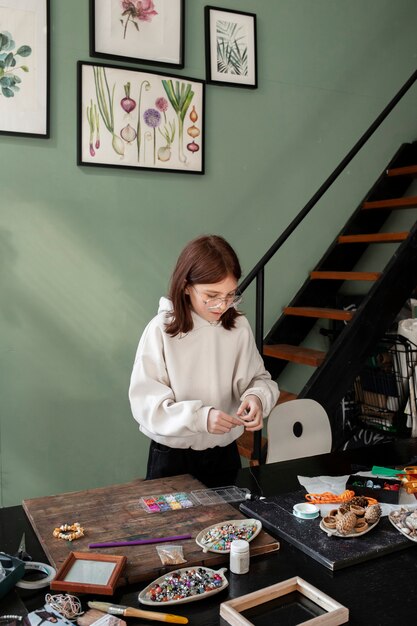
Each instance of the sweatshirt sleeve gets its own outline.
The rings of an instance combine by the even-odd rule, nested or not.
[[[263,360],[257,348],[253,334],[246,319],[247,329],[246,340],[243,345],[240,358],[242,367],[246,370],[246,379],[242,377],[240,384],[241,401],[248,395],[255,395],[261,400],[263,411],[263,417],[267,417],[270,413],[276,404],[279,396],[279,389],[277,383],[273,381],[270,374],[265,368]]]
[[[129,392],[129,398],[134,419],[150,433],[166,437],[182,437],[193,436],[197,433],[207,433],[207,417],[211,407],[205,406],[198,400],[191,400],[176,402],[174,395],[169,383],[169,377],[166,369],[162,331],[158,325],[152,322],[145,329],[139,344],[131,377]]]

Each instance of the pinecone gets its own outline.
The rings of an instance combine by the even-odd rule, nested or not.
[[[351,533],[356,525],[357,519],[356,515],[350,511],[341,516],[336,519],[336,530],[341,534],[346,535]]]
[[[381,515],[381,508],[379,504],[368,506],[365,512],[365,520],[370,524],[375,524],[380,519]]]
[[[358,506],[366,508],[368,506],[368,502],[366,497],[364,496],[355,496],[346,504],[351,505],[358,505]]]

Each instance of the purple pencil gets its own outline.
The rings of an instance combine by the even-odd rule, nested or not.
[[[171,536],[159,538],[141,539],[137,540],[125,541],[117,541],[97,543],[93,543],[89,544],[88,548],[108,548],[124,546],[141,545],[161,543],[191,539],[193,535],[187,534],[183,535]]]

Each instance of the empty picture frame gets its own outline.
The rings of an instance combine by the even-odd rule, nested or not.
[[[304,580],[298,577],[294,577],[284,581],[223,603],[220,606],[220,615],[226,622],[232,626],[253,626],[253,623],[241,614],[255,607],[260,607],[275,600],[297,592],[322,609],[321,614],[324,610],[325,615],[319,615],[310,619],[296,622],[297,626],[313,626],[325,623],[328,626],[338,626],[347,622],[349,618],[349,610]]]
[[[65,591],[75,593],[81,593],[109,595],[113,595],[119,579],[127,560],[127,556],[77,552],[71,552],[59,570],[56,576],[50,585],[53,590]]]
[[[180,68],[184,67],[184,0],[90,0],[90,56],[139,63]]]
[[[0,134],[49,138],[49,69],[50,49],[49,0],[0,0]]]
[[[257,88],[257,49],[256,18],[255,14],[210,6],[205,6],[206,77],[207,83],[249,88]]]
[[[144,169],[200,174],[204,174],[204,81],[190,78],[109,65],[89,63],[80,61],[78,65],[78,165]]]

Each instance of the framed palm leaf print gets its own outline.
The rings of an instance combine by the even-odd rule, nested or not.
[[[206,73],[206,82],[214,84],[250,88],[257,88],[256,18],[255,14],[210,6],[205,6],[205,13]]]

